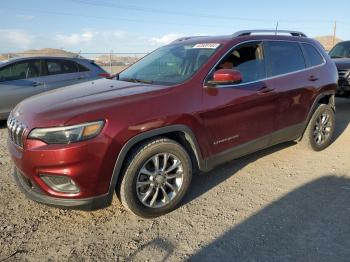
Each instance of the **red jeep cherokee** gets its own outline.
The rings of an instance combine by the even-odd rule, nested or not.
[[[144,217],[155,217],[171,211],[178,205],[188,189],[193,171],[207,171],[222,163],[285,141],[301,140],[316,151],[326,148],[331,142],[335,126],[334,97],[337,85],[337,69],[318,42],[308,38],[303,33],[286,31],[242,31],[228,36],[182,38],[156,50],[119,74],[113,79],[103,79],[67,87],[32,97],[20,103],[13,111],[8,120],[9,137],[8,147],[16,167],[14,175],[19,186],[28,197],[36,201],[55,206],[94,209],[109,205],[115,192],[125,207],[137,215]]]

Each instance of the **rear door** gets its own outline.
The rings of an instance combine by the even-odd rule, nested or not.
[[[45,84],[40,80],[41,68],[40,63],[42,62],[38,59],[30,59],[22,61],[12,63],[14,64],[7,65],[0,69],[0,116],[4,117],[21,101],[26,98],[42,92],[46,91]]]
[[[276,121],[275,126],[276,132],[273,137],[273,143],[277,143],[282,141],[294,139],[297,135],[301,133],[305,123],[314,91],[317,85],[318,76],[314,75],[311,71],[307,69],[307,62],[303,54],[302,47],[299,42],[274,40],[265,41],[266,51],[267,70],[269,79],[269,86],[274,89],[279,98],[276,101]]]
[[[68,59],[63,59],[52,58],[48,59],[44,59],[44,63],[43,70],[45,73],[45,75],[42,79],[46,86],[49,90],[78,83],[78,82],[82,82],[83,78],[79,72],[78,66],[76,62]]]

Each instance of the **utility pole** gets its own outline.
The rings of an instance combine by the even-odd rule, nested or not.
[[[112,66],[112,56],[113,50],[110,51],[110,57],[109,55],[110,61],[110,74],[112,75],[113,74],[112,69],[113,69]]]
[[[332,47],[335,45],[336,37],[337,24],[336,20],[334,23],[333,32],[333,36]]]

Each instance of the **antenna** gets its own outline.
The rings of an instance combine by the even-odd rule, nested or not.
[[[275,31],[275,35],[277,36],[278,29],[279,23],[277,20]]]

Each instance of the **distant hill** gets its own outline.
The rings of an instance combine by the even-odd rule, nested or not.
[[[78,55],[78,54],[71,52],[59,49],[49,48],[45,48],[43,49],[32,49],[21,52],[17,52],[11,53],[0,54],[0,61],[15,57],[38,56],[50,56],[69,57],[74,57]]]
[[[324,46],[327,51],[331,50],[333,46],[333,36],[318,36],[320,37],[315,37],[316,41],[317,40]],[[337,38],[335,40],[335,44],[342,41],[341,39]]]
[[[8,55],[4,54],[0,54],[0,61],[6,60],[10,57]]]

